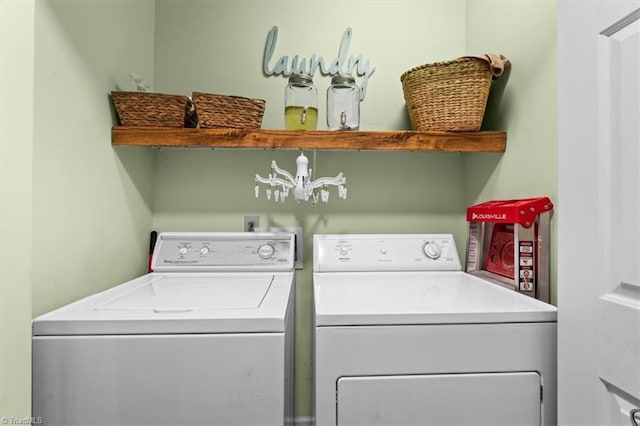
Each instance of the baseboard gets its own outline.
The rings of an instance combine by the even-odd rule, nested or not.
[[[294,417],[294,423],[293,421],[294,426],[312,426],[314,422],[313,421],[313,417],[309,416],[298,416]]]

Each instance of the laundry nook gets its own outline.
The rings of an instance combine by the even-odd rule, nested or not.
[[[640,0],[339,0],[0,0],[0,424],[66,426],[416,426],[640,426],[640,313],[639,224]]]

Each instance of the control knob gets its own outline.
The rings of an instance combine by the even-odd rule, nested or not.
[[[434,241],[429,241],[424,245],[423,250],[424,254],[429,258],[434,260],[438,259],[441,255],[441,249],[439,245]]]
[[[273,255],[275,251],[275,249],[273,245],[269,244],[262,244],[258,249],[258,254],[260,258],[265,259],[270,259]]]

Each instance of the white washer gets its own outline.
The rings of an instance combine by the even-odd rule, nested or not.
[[[38,317],[33,322],[33,416],[48,425],[280,425],[292,423],[293,409],[294,247],[294,234],[252,233],[161,233],[153,257],[153,272]]]
[[[440,234],[424,235],[314,235],[314,415],[317,426],[384,425],[506,425],[556,425],[556,308],[547,304],[463,272],[452,235]]]

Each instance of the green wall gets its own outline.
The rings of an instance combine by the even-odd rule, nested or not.
[[[465,208],[474,202],[499,198],[547,195],[556,198],[555,1],[316,1],[208,0],[97,0],[90,2],[79,0],[2,1],[2,153],[0,314],[2,335],[0,350],[0,418],[29,416],[30,382],[30,318],[144,272],[149,230],[241,231],[244,215],[259,215],[263,226],[303,226],[305,234],[305,266],[297,272],[296,367],[296,416],[311,415],[312,368],[311,363],[311,237],[314,233],[419,232],[452,232],[463,255],[466,233]],[[113,148],[110,144],[110,128],[113,118],[107,95],[117,85],[126,86],[129,71],[145,76],[156,91],[189,94],[196,90],[266,99],[265,128],[282,128],[283,77],[261,75],[262,55],[268,30],[275,24],[280,30],[275,56],[289,54],[335,56],[345,27],[354,29],[349,54],[361,54],[376,67],[362,106],[362,130],[409,128],[399,76],[405,71],[420,64],[490,51],[504,54],[513,61],[513,70],[494,87],[484,128],[508,131],[506,154],[351,152],[306,152],[319,175],[333,175],[342,170],[348,178],[349,198],[342,202],[333,192],[331,202],[313,207],[288,200],[284,205],[253,198],[254,173],[267,174],[273,158],[284,168],[293,169],[298,151]],[[324,127],[324,94],[330,78],[318,77],[321,122]],[[7,37],[19,37],[26,49],[7,51]],[[21,65],[5,74],[7,60]],[[12,84],[19,75],[24,83],[18,91]],[[19,104],[21,112],[4,107]]]
[[[142,149],[123,150],[111,148],[110,129],[113,122],[108,94],[119,84],[128,83],[127,73],[134,69],[153,75],[153,52],[154,1],[50,1],[36,2],[34,136],[33,169],[33,312],[35,316],[144,272],[151,215],[151,181],[154,157]]]
[[[512,70],[507,76],[495,82],[488,104],[483,127],[491,129],[500,129],[507,131],[507,151],[503,154],[467,154],[464,159],[465,177],[465,204],[470,205],[487,200],[549,196],[557,211],[557,116],[556,1],[512,1],[490,0],[486,1],[469,1],[467,8],[467,33],[466,44],[468,52],[494,51],[504,54],[512,61]],[[551,302],[556,304],[556,220],[551,221]]]
[[[32,193],[33,119],[34,18],[35,6],[33,2],[10,2],[0,1],[0,205],[0,420],[10,417],[25,417],[30,415],[30,329],[31,311]]]
[[[284,77],[278,76],[265,77],[261,72],[264,44],[269,30],[274,24],[280,28],[274,57],[298,54],[307,58],[313,53],[333,60],[345,27],[354,29],[349,54],[361,54],[375,66],[362,107],[361,130],[409,129],[400,80],[401,73],[420,64],[487,52],[501,53],[513,60],[513,71],[496,84],[484,128],[508,131],[507,154],[473,154],[361,152],[316,152],[315,157],[317,174],[333,176],[342,170],[347,177],[349,199],[333,201],[313,207],[288,200],[284,205],[253,197],[254,173],[267,174],[272,158],[282,167],[293,170],[298,152],[247,150],[159,150],[157,159],[153,195],[153,225],[157,230],[242,230],[244,215],[259,215],[261,226],[302,226],[305,234],[305,268],[297,272],[296,365],[296,417],[311,414],[312,370],[312,277],[311,248],[313,233],[366,233],[453,232],[462,257],[466,240],[465,208],[470,204],[490,199],[555,194],[555,2],[344,1],[339,3],[319,1],[302,2],[243,0],[192,1],[158,0],[156,4],[155,83],[157,91],[188,94],[194,90],[266,99],[264,128],[282,128]],[[315,74],[320,96],[320,129],[325,128],[324,97],[329,78]],[[313,165],[313,152],[306,152]]]
[[[330,61],[336,57],[344,29],[351,26],[353,33],[349,55],[363,54],[376,69],[369,82],[366,98],[362,104],[361,130],[409,128],[400,79],[403,72],[417,65],[463,55],[465,38],[465,3],[460,1],[383,1],[299,2],[229,1],[191,2],[160,0],[156,3],[155,89],[172,93],[210,92],[253,97],[267,100],[263,128],[283,128],[283,94],[287,79],[281,76],[265,77],[262,72],[263,51],[268,32],[274,24],[280,29],[274,59],[284,55],[309,57],[314,53]],[[305,266],[296,273],[297,292],[295,372],[295,416],[311,415],[312,375],[312,234],[317,233],[416,233],[434,231],[454,233],[463,249],[465,235],[463,157],[457,154],[366,152],[316,152],[315,157],[316,176],[334,176],[341,171],[347,176],[348,199],[342,202],[333,191],[331,203],[314,207],[289,200],[283,204],[254,198],[254,175],[269,173],[271,160],[276,159],[281,167],[293,170],[297,151],[161,150],[158,155],[154,189],[154,227],[159,230],[243,230],[243,215],[260,215],[260,226],[302,226],[305,237]],[[319,91],[320,129],[326,129],[325,95],[330,79],[317,73],[314,79]],[[314,152],[307,152],[310,164],[314,165]]]
[[[90,2],[79,0],[7,1],[1,0],[2,110],[1,240],[0,313],[1,326],[0,363],[0,423],[21,422],[30,415],[31,367],[31,318],[42,313],[113,285],[145,271],[151,222],[151,184],[154,156],[144,149],[118,150],[110,146],[110,129],[113,122],[108,93],[127,80],[127,74],[134,68],[153,76],[154,0],[95,0]]]

